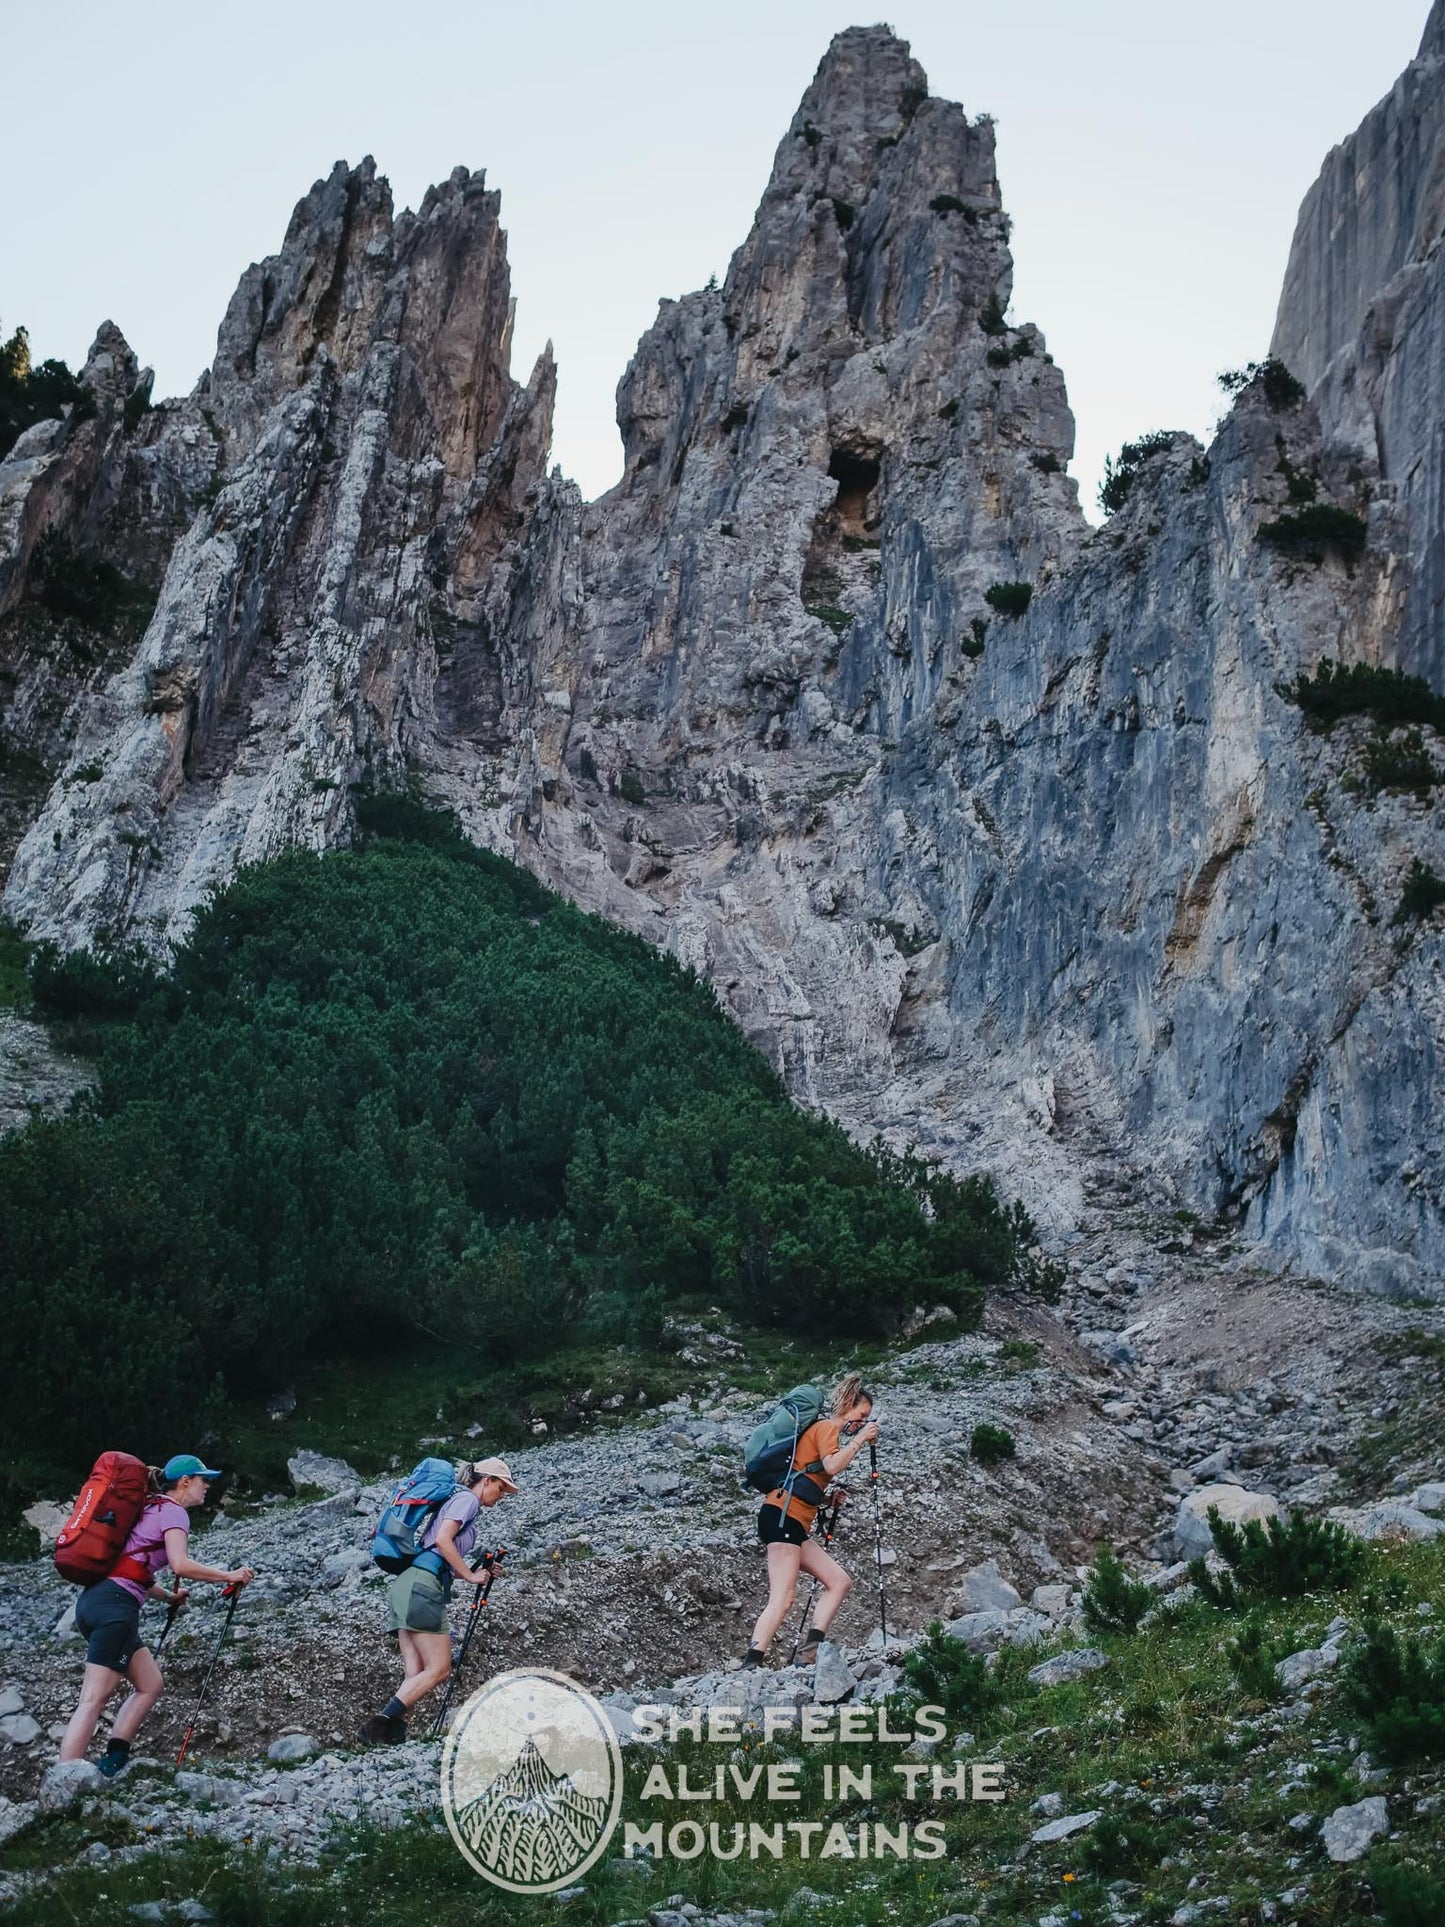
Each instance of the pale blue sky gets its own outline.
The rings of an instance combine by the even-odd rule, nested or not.
[[[595,496],[621,469],[612,393],[655,304],[721,275],[748,227],[778,143],[833,31],[878,17],[873,7],[809,0],[733,0],[706,8],[647,0],[505,6],[441,0],[411,10],[373,0],[255,0],[243,9],[141,0],[124,9],[84,0],[65,8],[65,32],[38,6],[7,20],[8,101],[0,130],[0,325],[28,324],[34,350],[79,362],[100,319],[113,318],[157,374],[157,395],[186,391],[210,358],[219,317],[243,267],[279,246],[292,205],[335,160],[373,153],[403,206],[460,163],[483,168],[501,195],[518,307],[513,366],[522,378],[550,335],[561,367],[554,459]],[[891,1],[882,11],[925,67],[934,91],[997,117],[1001,189],[1014,221],[1015,319],[1036,321],[1064,371],[1079,427],[1075,472],[1090,510],[1104,455],[1135,434],[1162,426],[1208,434],[1219,408],[1216,372],[1265,353],[1298,203],[1329,147],[1349,133],[1416,51],[1429,0],[1217,0],[1209,10],[1168,0]]]

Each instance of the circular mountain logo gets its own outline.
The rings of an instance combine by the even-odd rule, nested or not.
[[[616,1736],[604,1708],[565,1674],[520,1669],[497,1675],[468,1699],[445,1741],[441,1769],[442,1803],[447,1825],[460,1851],[478,1873],[501,1888],[518,1893],[544,1893],[558,1889],[581,1875],[601,1856],[618,1821],[623,1788],[622,1760]]]

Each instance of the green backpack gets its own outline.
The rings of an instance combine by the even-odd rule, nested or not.
[[[792,1389],[777,1406],[769,1418],[756,1428],[746,1443],[744,1472],[746,1482],[755,1489],[767,1493],[781,1486],[791,1492],[794,1482],[792,1467],[799,1438],[823,1414],[824,1396],[817,1387],[805,1384]]]

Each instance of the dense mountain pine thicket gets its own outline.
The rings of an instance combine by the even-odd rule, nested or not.
[[[882,1334],[918,1302],[949,1304],[966,1323],[1023,1263],[1029,1224],[981,1179],[960,1180],[878,1146],[860,1149],[835,1125],[792,1106],[776,1074],[722,1013],[710,988],[634,938],[570,907],[520,870],[465,843],[449,822],[400,797],[364,801],[359,846],[324,858],[298,852],[244,872],[205,908],[165,976],[135,957],[36,955],[34,996],[98,1056],[99,1086],[74,1115],[33,1125],[0,1145],[0,1273],[7,1281],[0,1375],[16,1388],[0,1426],[81,1458],[118,1436],[157,1444],[224,1389],[268,1389],[311,1350],[384,1345],[418,1330],[492,1360],[549,1350],[579,1330],[641,1346],[656,1342],[670,1301],[705,1292],[751,1319],[821,1333]]]

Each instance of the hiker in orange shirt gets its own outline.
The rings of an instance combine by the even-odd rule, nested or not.
[[[871,1419],[873,1399],[857,1373],[849,1373],[835,1388],[831,1401],[831,1416],[815,1421],[798,1439],[791,1470],[781,1486],[766,1495],[758,1519],[759,1538],[767,1549],[770,1597],[754,1628],[743,1666],[764,1665],[769,1645],[792,1608],[799,1570],[817,1579],[823,1593],[801,1642],[799,1662],[813,1664],[828,1628],[852,1586],[852,1580],[839,1563],[809,1536],[820,1505],[841,1503],[844,1494],[831,1484],[864,1446],[878,1439],[878,1426]]]

